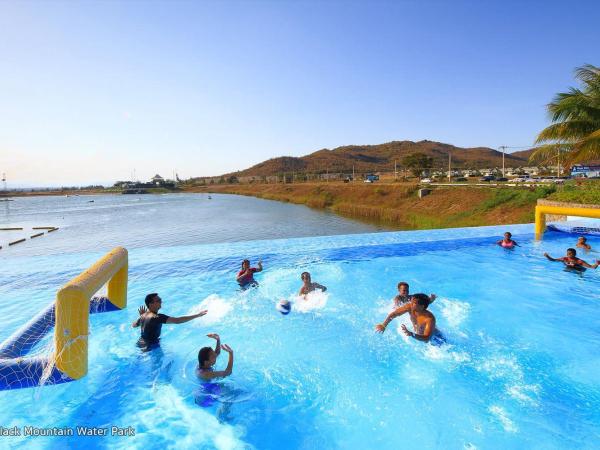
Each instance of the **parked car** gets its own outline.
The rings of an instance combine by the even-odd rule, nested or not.
[[[429,178],[423,178],[425,179],[421,179],[420,182],[423,183],[432,183],[432,180]]]
[[[499,178],[497,178],[496,181],[501,182],[507,182],[508,180],[507,178],[501,177]]]
[[[495,177],[493,176],[485,176],[479,179],[481,180],[479,181],[484,182],[489,182],[495,180]]]

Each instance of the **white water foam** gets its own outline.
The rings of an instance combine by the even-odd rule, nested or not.
[[[215,294],[212,294],[207,297],[199,304],[194,306],[189,310],[188,314],[195,314],[205,309],[209,312],[204,316],[193,322],[196,326],[203,326],[210,325],[220,322],[233,308],[231,302]]]
[[[297,296],[295,295],[290,297],[290,301],[293,303],[292,310],[295,311],[305,313],[315,310],[322,310],[326,305],[330,294],[317,290],[310,293],[305,296]]]
[[[469,315],[471,307],[469,303],[456,300],[450,300],[445,298],[443,299],[437,299],[434,305],[438,305],[441,310],[442,315],[450,327],[458,329],[462,323],[466,320]]]

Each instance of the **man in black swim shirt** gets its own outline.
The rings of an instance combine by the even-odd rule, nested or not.
[[[156,292],[146,295],[145,302],[146,307],[142,306],[138,309],[140,317],[132,323],[132,327],[141,327],[141,336],[137,344],[141,348],[145,351],[149,351],[159,345],[161,330],[163,324],[181,324],[202,316],[206,314],[207,310],[200,311],[199,313],[187,316],[173,317],[163,314],[159,314],[158,312],[162,305],[162,300]]]

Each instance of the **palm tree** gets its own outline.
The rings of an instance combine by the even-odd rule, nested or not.
[[[542,163],[546,163],[563,153],[565,157],[564,161],[566,165],[600,158],[600,68],[592,65],[585,65],[575,70],[575,77],[580,80],[582,85],[581,89],[570,88],[569,92],[557,94],[553,101],[547,106],[552,124],[539,133],[535,143],[542,144],[531,156],[530,160]]]

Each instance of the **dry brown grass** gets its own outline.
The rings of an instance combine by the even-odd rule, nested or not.
[[[380,184],[305,183],[297,184],[214,185],[204,188],[197,188],[196,191],[228,193],[251,196],[306,205],[313,208],[327,209],[344,216],[387,226],[393,229],[422,229],[506,224],[529,222],[533,220],[534,196],[527,196],[525,200],[498,202],[498,189],[484,187],[480,188],[460,187],[434,189],[431,195],[418,199],[416,184]]]

